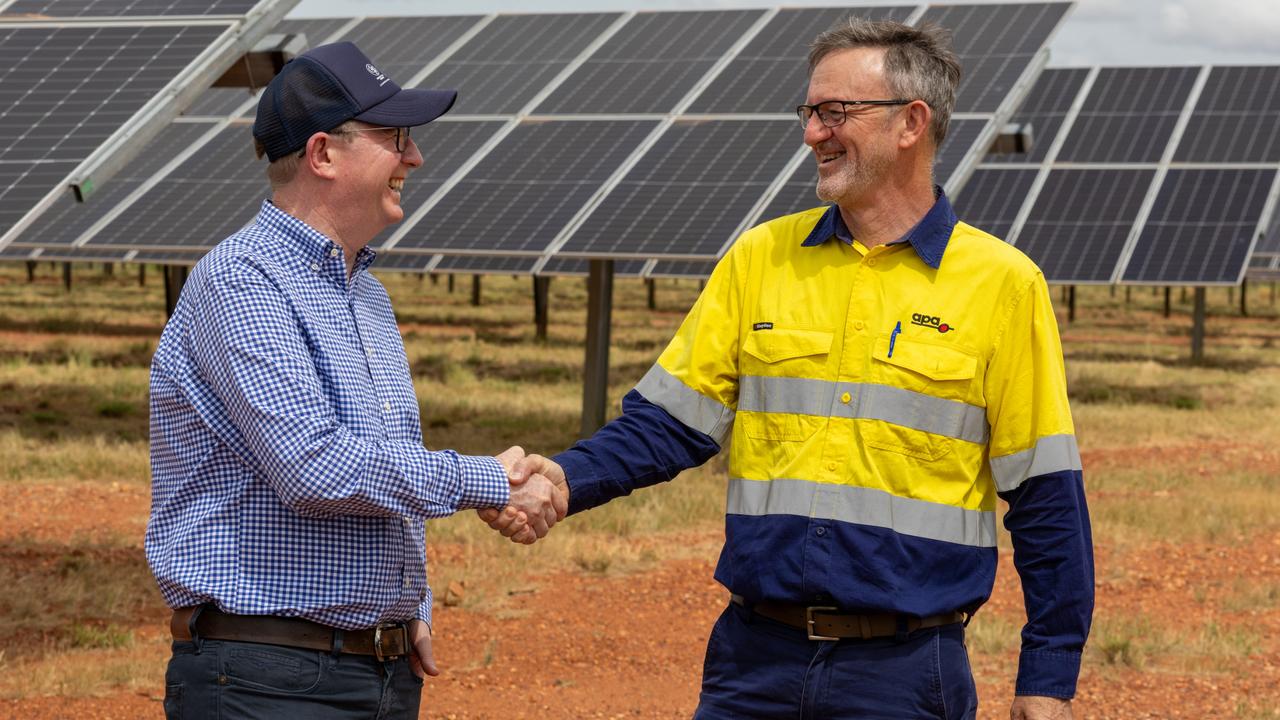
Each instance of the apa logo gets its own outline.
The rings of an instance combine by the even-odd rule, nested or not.
[[[945,333],[956,330],[955,327],[941,321],[939,317],[927,315],[920,313],[912,313],[912,324],[935,329],[941,333]]]
[[[382,74],[376,67],[368,63],[365,66],[366,70],[379,82],[379,86],[385,85],[389,80],[389,78]]]

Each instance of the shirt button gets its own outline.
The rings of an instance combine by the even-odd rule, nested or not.
[[[390,411],[391,409],[391,404],[388,402],[384,402],[383,407],[384,411]]]
[[[834,471],[837,469],[838,465],[836,462],[829,462],[826,468],[830,471]]]
[[[332,248],[329,253],[330,257],[338,257],[340,251],[336,248]]]
[[[815,534],[820,537],[825,536],[827,530],[823,527],[819,527],[815,529]]]
[[[403,520],[406,525],[411,525],[412,521],[411,522],[411,518],[406,516],[407,517],[403,517]]]
[[[856,320],[854,324],[855,329],[859,331],[863,330],[865,326],[864,322],[860,320]]]
[[[846,392],[841,395],[841,402],[847,404],[850,402],[852,397],[850,393]]]
[[[866,262],[868,266],[875,267],[878,261],[874,258],[869,258]]]
[[[310,266],[313,271],[319,271],[320,267],[318,263],[312,263]]]

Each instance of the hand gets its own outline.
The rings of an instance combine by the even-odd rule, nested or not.
[[[1073,720],[1071,700],[1045,696],[1033,696],[1028,695],[1015,697],[1011,706],[1010,714],[1011,720]]]
[[[517,462],[525,457],[525,451],[519,446],[513,446],[495,456],[502,465],[510,478],[513,468]]]
[[[420,678],[424,678],[426,675],[437,676],[440,672],[434,661],[432,646],[431,628],[427,623],[415,619],[408,623],[409,636],[412,647],[410,659],[412,671]]]
[[[542,513],[542,522],[535,521],[529,525],[529,514],[516,507],[514,503],[501,510],[496,509],[486,509],[478,511],[482,519],[494,529],[515,542],[530,544],[538,538],[543,537],[553,524],[567,515],[569,491],[564,471],[558,464],[540,455],[530,455],[517,461],[509,474],[513,498],[521,494],[520,488],[529,484],[540,485],[542,481],[548,481],[552,487],[551,500],[554,516]]]

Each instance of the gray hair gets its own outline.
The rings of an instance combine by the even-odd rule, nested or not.
[[[290,153],[268,164],[267,171],[268,179],[273,190],[276,190],[290,183],[295,178],[302,157],[297,153]],[[346,137],[343,133],[357,126],[355,121],[347,121],[327,132],[341,136]],[[254,143],[256,157],[260,159],[266,155],[266,147],[261,141],[255,138]],[[349,138],[343,142],[352,142]]]
[[[961,76],[961,64],[953,48],[951,31],[937,25],[927,23],[918,28],[893,21],[873,21],[851,16],[816,37],[811,46],[809,56],[809,74],[827,54],[842,50],[867,47],[885,49],[884,74],[888,91],[897,98],[923,100],[932,110],[931,128],[935,146],[940,146],[945,138],[955,103],[956,90]]]

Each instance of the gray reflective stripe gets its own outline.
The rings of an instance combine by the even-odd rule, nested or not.
[[[702,395],[690,388],[659,365],[655,363],[634,388],[649,401],[662,407],[684,425],[704,433],[723,446],[732,426],[735,415],[733,410],[718,402]]]
[[[993,478],[999,491],[1004,492],[1015,489],[1029,478],[1050,473],[1070,470],[1077,471],[1083,469],[1075,435],[1055,435],[1040,438],[1033,447],[1027,450],[1000,457],[991,457],[990,464]]]
[[[977,547],[994,547],[996,543],[995,512],[971,510],[914,499],[898,497],[878,489],[826,484],[790,479],[763,481],[732,478],[729,483],[727,509],[728,514],[755,516],[776,515],[793,515],[818,519],[827,519],[891,529],[900,534]]]
[[[953,400],[949,400],[886,385],[826,381],[813,379],[759,376],[743,376],[740,381],[739,411],[804,414],[809,415],[879,420],[935,434],[981,444],[988,440],[989,429],[984,408]],[[847,404],[840,399],[846,391],[851,397]]]

